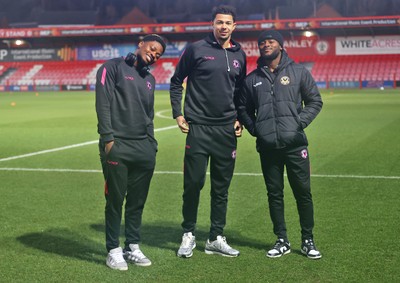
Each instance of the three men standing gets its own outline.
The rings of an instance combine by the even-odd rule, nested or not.
[[[267,257],[276,258],[291,252],[285,224],[283,195],[285,165],[290,185],[295,197],[300,218],[302,244],[300,249],[308,258],[315,259],[322,258],[313,241],[314,216],[310,182],[310,164],[306,136],[303,130],[315,119],[322,107],[321,96],[311,74],[302,66],[293,62],[283,48],[283,36],[274,30],[262,32],[258,39],[260,55],[257,68],[246,77],[246,56],[238,43],[230,37],[236,26],[236,12],[231,6],[219,6],[214,9],[212,15],[213,32],[204,39],[189,45],[182,55],[171,80],[170,97],[173,115],[182,133],[187,134],[185,147],[182,240],[177,256],[188,258],[192,256],[196,243],[195,233],[200,194],[205,183],[207,167],[210,162],[211,196],[211,208],[209,236],[205,245],[205,253],[236,257],[241,253],[229,245],[223,233],[226,222],[228,192],[235,165],[237,138],[242,135],[242,123],[251,134],[257,138],[257,149],[268,194],[269,208],[274,232],[278,238],[274,246],[267,253]],[[141,218],[155,164],[157,143],[154,137],[154,77],[148,73],[148,66],[156,62],[166,50],[165,42],[157,35],[148,35],[143,38],[134,54],[130,54],[125,58],[117,58],[108,61],[98,70],[96,88],[96,109],[98,118],[99,148],[105,181],[106,207],[105,211],[106,231],[107,265],[113,269],[128,270],[126,260],[142,266],[151,265],[151,261],[139,249]],[[119,233],[124,199],[125,201],[125,250],[119,246]],[[183,114],[182,112],[183,82],[187,78],[187,85]]]

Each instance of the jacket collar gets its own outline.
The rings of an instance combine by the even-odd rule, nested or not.
[[[279,63],[277,68],[276,68],[275,72],[278,72],[288,65],[294,62],[288,55],[285,50],[282,50],[282,54],[281,59]],[[259,57],[257,61],[257,68],[262,69],[265,67],[266,67],[261,57]]]
[[[205,41],[209,43],[212,46],[216,48],[222,48],[218,42],[215,38],[213,33],[212,32],[208,34],[208,35],[205,39]],[[241,48],[240,44],[231,38],[230,41],[231,45],[232,46],[226,49],[235,52],[240,50]]]

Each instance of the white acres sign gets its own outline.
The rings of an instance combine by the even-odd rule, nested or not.
[[[336,37],[336,55],[348,55],[389,54],[400,54],[400,36],[365,36],[361,37]]]

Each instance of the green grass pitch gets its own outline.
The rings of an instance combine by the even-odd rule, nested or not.
[[[155,125],[159,147],[156,170],[143,216],[142,249],[154,264],[146,268],[130,265],[127,272],[114,271],[105,266],[106,251],[104,245],[104,207],[103,182],[97,148],[96,118],[93,92],[21,93],[0,93],[0,282],[399,282],[400,246],[398,239],[400,230],[400,90],[323,90],[324,106],[319,116],[306,130],[310,143],[309,147],[312,169],[312,189],[315,206],[315,241],[323,256],[321,260],[311,261],[300,254],[300,229],[293,196],[287,181],[285,193],[288,233],[292,246],[292,253],[279,259],[270,259],[265,256],[266,251],[275,241],[268,212],[267,197],[254,140],[247,132],[238,140],[237,161],[229,195],[227,223],[225,234],[230,244],[242,252],[239,258],[229,258],[206,255],[203,251],[209,225],[209,178],[202,192],[198,217],[197,246],[191,259],[176,258],[176,252],[181,241],[182,169],[185,136],[174,126],[167,92],[157,92]]]

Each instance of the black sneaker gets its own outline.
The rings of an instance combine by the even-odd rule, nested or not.
[[[291,252],[290,247],[290,243],[281,238],[277,240],[273,248],[267,252],[266,256],[271,258],[275,258],[280,257]]]
[[[301,247],[301,252],[309,258],[312,259],[320,259],[322,256],[320,252],[317,249],[313,241],[313,239],[305,239],[307,240],[303,240]]]

